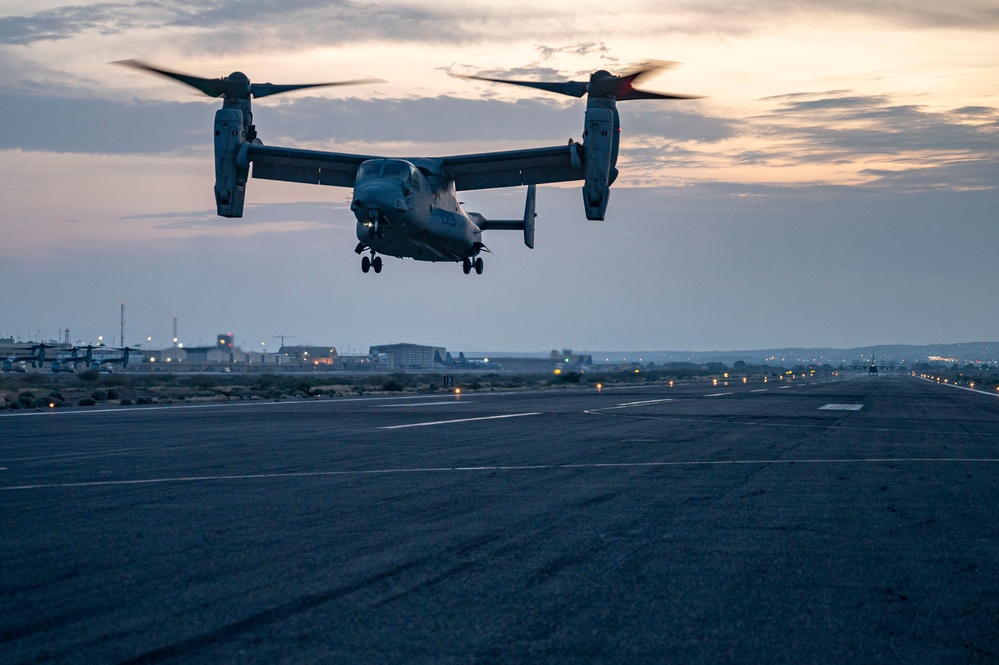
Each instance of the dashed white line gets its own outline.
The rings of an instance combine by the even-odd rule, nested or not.
[[[623,403],[610,407],[603,407],[584,411],[584,413],[590,414],[610,410],[627,409],[636,407],[676,401],[671,398],[666,398],[664,399],[648,400],[635,402]]]
[[[660,403],[675,401],[671,398],[665,398],[663,399],[647,400],[643,401],[624,403],[618,404],[617,407],[612,408],[622,408],[646,405]]]
[[[766,392],[770,389],[766,388],[762,388],[764,389],[759,389],[751,390],[752,393],[755,393]]]
[[[832,403],[819,407],[819,410],[855,411],[859,411],[863,408],[863,404],[838,404]]]
[[[460,473],[481,472],[580,469],[614,469],[698,466],[772,465],[817,464],[880,464],[929,463],[999,463],[999,458],[829,458],[825,459],[764,459],[663,461],[641,462],[563,464],[469,466],[323,471],[199,476],[187,476],[126,480],[87,481],[63,483],[40,483],[0,487],[0,492],[46,489],[150,485],[158,484],[304,478],[350,476],[367,476],[401,474]]]
[[[469,422],[512,418],[530,416],[541,415],[541,412],[531,412],[529,413],[505,414],[501,415],[460,419],[414,423],[405,424],[401,425],[385,426],[378,428],[389,430],[417,427],[433,426]]]
[[[415,403],[383,404],[375,405],[375,408],[403,408],[427,406],[446,405],[466,404],[469,402],[463,402],[451,399],[453,400],[431,402]]]
[[[715,397],[726,396],[734,394],[733,392],[726,392],[722,393],[710,394],[705,395],[705,397]]]

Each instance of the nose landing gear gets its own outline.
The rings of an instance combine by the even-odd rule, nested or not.
[[[372,252],[372,257],[366,256],[362,256],[361,266],[362,272],[367,273],[373,268],[375,273],[380,273],[383,266],[383,262],[381,256],[376,256]]]

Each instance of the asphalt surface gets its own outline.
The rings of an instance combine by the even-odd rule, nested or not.
[[[293,662],[697,662],[955,663],[999,661],[999,398],[903,377],[854,377],[846,380],[491,394],[346,398],[276,403],[13,412],[0,415],[0,663]]]

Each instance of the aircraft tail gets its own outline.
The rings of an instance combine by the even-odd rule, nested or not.
[[[532,249],[534,248],[534,239],[536,212],[536,185],[531,183],[528,187],[524,216],[522,220],[488,220],[480,217],[475,221],[481,230],[523,230],[525,245]]]

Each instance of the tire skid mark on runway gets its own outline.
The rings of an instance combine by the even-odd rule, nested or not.
[[[137,665],[141,663],[155,663],[168,659],[194,655],[197,650],[213,645],[228,641],[249,630],[283,621],[291,617],[314,609],[327,603],[360,591],[367,587],[384,581],[424,564],[425,560],[408,561],[354,583],[299,597],[237,621],[221,626],[217,629],[170,644],[123,661],[122,665]]]
[[[874,458],[837,458],[694,460],[549,464],[523,465],[501,465],[395,468],[356,470],[348,470],[202,476],[185,476],[127,480],[70,482],[66,483],[40,483],[14,486],[0,487],[0,492],[48,489],[66,489],[152,485],[175,483],[217,482],[248,480],[275,480],[296,478],[353,477],[405,474],[422,474],[500,472],[603,469],[656,468],[695,466],[785,465],[804,464],[876,464],[965,463],[988,464],[999,463],[999,458],[900,458],[878,457]]]

